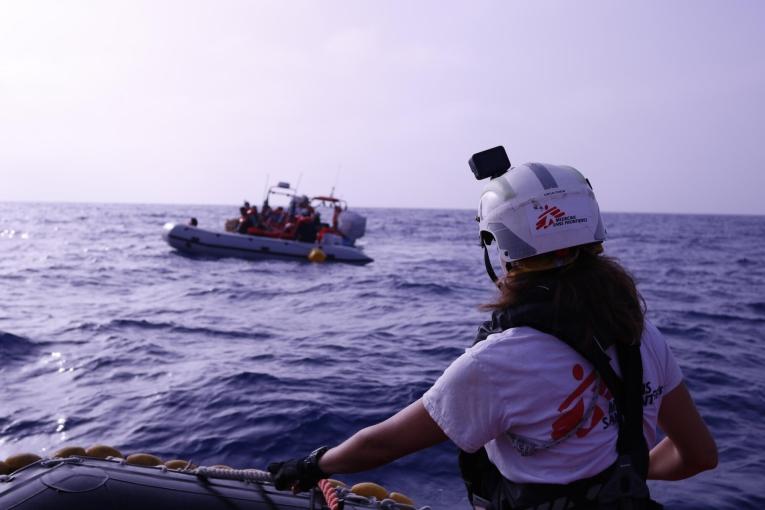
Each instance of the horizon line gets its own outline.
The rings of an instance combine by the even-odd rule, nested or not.
[[[50,204],[73,205],[126,205],[149,206],[170,206],[174,207],[183,206],[206,207],[231,207],[235,209],[239,206],[234,205],[213,203],[155,202],[139,202],[125,201],[116,202],[49,200],[10,200],[0,199],[0,204]],[[605,214],[624,214],[649,215],[654,214],[696,216],[765,216],[765,213],[714,212],[704,212],[630,211],[601,210]],[[430,207],[384,206],[354,206],[349,209],[386,209],[419,210],[442,210],[475,211],[471,208],[452,207],[452,208],[434,206]]]

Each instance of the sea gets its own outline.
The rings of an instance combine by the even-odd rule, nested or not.
[[[160,238],[164,223],[198,218],[200,227],[221,231],[226,218],[236,217],[238,206],[0,203],[0,459],[23,451],[45,456],[66,445],[110,444],[125,453],[148,452],[164,458],[190,459],[197,464],[223,464],[240,468],[264,468],[270,462],[304,455],[321,445],[335,445],[358,430],[384,420],[421,396],[473,340],[477,326],[488,315],[478,307],[497,297],[483,267],[474,210],[359,209],[368,219],[367,234],[360,242],[375,262],[364,266],[296,261],[193,258],[176,253]],[[765,216],[605,214],[609,238],[604,247],[634,274],[647,304],[649,317],[666,336],[703,417],[717,440],[721,459],[717,469],[683,481],[650,483],[653,496],[671,509],[745,509],[765,506]],[[448,509],[469,508],[456,463],[456,447],[449,442],[364,473],[336,477],[347,482],[373,481],[412,497],[418,506]]]

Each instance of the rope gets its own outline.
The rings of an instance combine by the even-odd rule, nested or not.
[[[270,472],[253,469],[232,469],[201,466],[191,471],[194,474],[201,477],[253,482],[270,482],[272,479]]]
[[[255,469],[238,469],[207,467],[201,466],[189,472],[201,477],[251,482],[271,482],[272,478],[271,473]],[[340,506],[339,501],[335,487],[327,479],[322,479],[317,484],[321,491],[330,510],[340,510]]]
[[[201,477],[253,482],[271,482],[272,478],[270,472],[253,469],[240,469],[205,467],[204,466],[188,471],[191,473]],[[340,497],[338,494],[338,489],[334,486],[326,479],[322,479],[317,484],[324,498],[328,508],[331,510],[341,510],[341,505]],[[342,500],[352,501],[369,505],[373,502],[368,498],[352,493],[343,488]],[[413,508],[406,505],[399,504],[394,501],[387,499],[378,503],[378,508],[384,509]],[[430,510],[429,507],[423,507],[419,510]]]
[[[319,487],[330,510],[339,510],[340,507],[336,489],[327,479],[323,479],[318,482],[318,487]]]

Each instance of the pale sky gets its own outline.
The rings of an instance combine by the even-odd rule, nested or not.
[[[71,1],[0,0],[0,200],[228,204],[261,199],[266,181],[289,180],[307,194],[327,193],[332,186],[354,206],[474,208],[481,192],[466,164],[470,154],[502,143],[514,164],[533,161],[574,165],[591,179],[604,211],[765,214],[765,15],[764,1],[475,1],[349,0],[343,1],[109,0]]]

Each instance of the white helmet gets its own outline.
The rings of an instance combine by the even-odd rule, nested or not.
[[[494,177],[489,181],[481,197],[478,213],[481,239],[485,246],[496,240],[502,262],[506,264],[537,255],[575,246],[601,242],[606,239],[606,232],[597,203],[589,181],[573,167],[538,163],[526,163]]]

